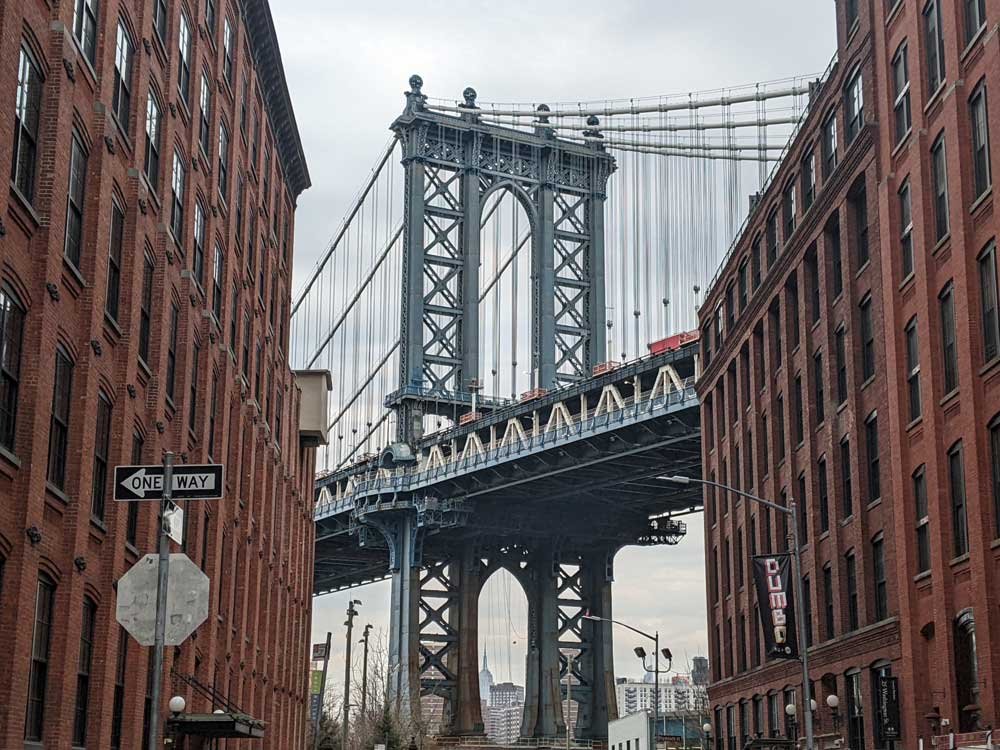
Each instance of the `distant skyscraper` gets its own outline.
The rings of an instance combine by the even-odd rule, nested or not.
[[[524,687],[508,682],[491,685],[490,692],[489,707],[485,719],[485,731],[490,740],[498,744],[510,744],[516,742],[519,737],[523,712]]]
[[[482,669],[479,674],[479,688],[481,701],[490,701],[491,691],[494,684],[494,679],[492,674],[488,668],[487,655],[484,649],[483,664]]]
[[[692,660],[692,669],[691,676],[695,685],[708,685],[710,677],[708,658],[701,656],[695,656]]]

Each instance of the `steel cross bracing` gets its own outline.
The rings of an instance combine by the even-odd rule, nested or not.
[[[535,134],[483,123],[475,106],[475,91],[466,90],[466,105],[459,117],[427,110],[419,76],[412,77],[405,111],[391,126],[401,143],[405,173],[403,275],[401,318],[400,389],[386,401],[399,412],[398,436],[401,441],[421,437],[423,415],[469,402],[470,385],[483,379],[479,361],[480,293],[480,231],[485,203],[492,194],[507,191],[520,203],[528,217],[532,263],[532,387],[546,389],[587,377],[593,366],[605,360],[604,226],[603,209],[607,181],[614,168],[614,160],[597,140],[583,144],[557,138],[553,131],[540,127]]]

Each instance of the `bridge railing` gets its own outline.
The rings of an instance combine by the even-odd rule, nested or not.
[[[446,456],[439,448],[436,463],[433,450],[421,459],[418,465],[394,470],[373,469],[361,478],[355,479],[348,492],[334,496],[330,502],[317,505],[315,513],[316,518],[333,516],[353,510],[357,497],[408,490],[418,486],[432,484],[442,479],[472,472],[495,463],[551,448],[566,441],[613,430],[620,426],[668,411],[674,406],[696,398],[694,376],[681,381],[680,388],[672,387],[664,393],[652,389],[641,394],[637,400],[633,395],[608,404],[602,401],[575,414],[569,414],[567,421],[552,429],[540,425],[509,440],[506,434],[496,444],[484,445],[475,431],[469,433],[462,448],[453,443],[455,450]],[[513,416],[508,422],[507,434],[511,431],[510,423],[519,419]]]

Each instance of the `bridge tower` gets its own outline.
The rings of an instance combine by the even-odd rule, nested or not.
[[[405,181],[400,388],[385,400],[398,413],[398,450],[414,452],[423,432],[423,416],[471,407],[473,383],[481,378],[479,355],[480,229],[485,199],[496,191],[509,190],[527,213],[531,231],[532,321],[532,387],[544,390],[586,379],[596,364],[605,361],[604,207],[607,181],[616,164],[600,142],[597,118],[589,118],[589,143],[561,141],[547,125],[542,104],[534,134],[482,122],[471,87],[457,117],[427,109],[420,76],[412,76],[403,114],[391,125],[402,146]],[[444,699],[444,732],[457,736],[483,733],[478,680],[478,600],[487,578],[502,567],[519,581],[527,596],[529,628],[523,737],[554,737],[566,731],[563,702],[566,671],[573,663],[573,698],[578,704],[575,737],[606,738],[608,720],[616,716],[610,624],[581,619],[585,612],[611,618],[612,562],[620,544],[606,541],[573,548],[545,539],[478,532],[425,560],[423,543],[443,525],[455,524],[454,513],[437,498],[398,496],[358,509],[356,520],[362,540],[373,531],[388,545],[392,580],[390,630],[390,695],[401,714],[419,720],[420,696],[435,695]],[[386,461],[400,457],[389,450]]]

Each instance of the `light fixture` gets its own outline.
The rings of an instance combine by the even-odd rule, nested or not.
[[[703,724],[702,728],[705,734],[710,734],[712,729],[712,725],[707,722]]]
[[[814,699],[810,699],[810,708],[811,712],[815,712],[817,708],[817,703]]]
[[[794,703],[790,703],[785,706],[785,712],[790,718],[796,714],[796,707]]]
[[[186,702],[184,698],[178,695],[171,698],[168,705],[170,711],[175,714],[178,714],[184,711],[186,707]]]
[[[687,485],[691,483],[691,479],[688,477],[677,475],[673,475],[675,476],[666,477],[667,481],[669,481],[678,484]]]
[[[838,696],[834,694],[827,695],[826,702],[827,706],[831,709],[837,709],[839,706],[839,700]]]
[[[668,648],[663,648],[661,651],[662,656],[666,659],[668,660],[672,660],[672,653],[670,649]]]
[[[634,647],[634,652],[637,657],[644,660],[646,657],[646,653],[644,648],[640,646]]]

